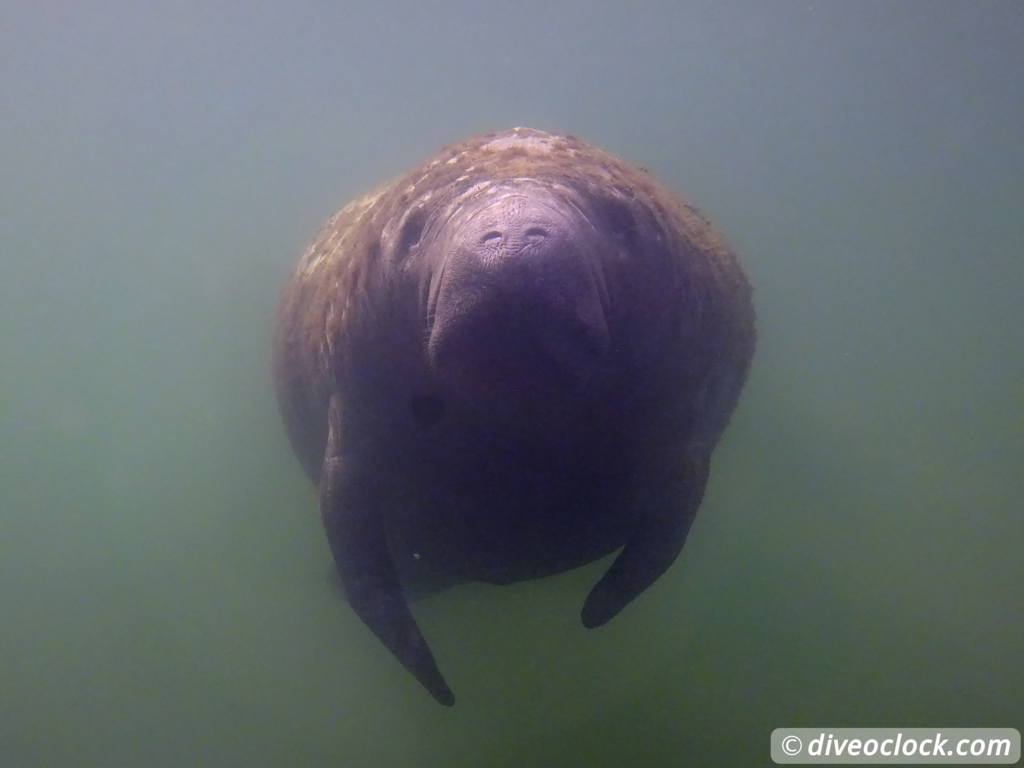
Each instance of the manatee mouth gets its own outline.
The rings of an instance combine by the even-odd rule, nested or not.
[[[602,324],[596,327],[578,318],[552,317],[552,311],[508,301],[493,303],[478,308],[459,322],[433,329],[429,346],[430,364],[439,376],[461,388],[482,393],[548,396],[557,393],[572,393],[582,388],[599,367],[608,347],[607,329]]]

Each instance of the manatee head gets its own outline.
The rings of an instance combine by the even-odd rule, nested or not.
[[[492,185],[461,201],[419,245],[425,268],[420,289],[426,328],[426,355],[432,371],[443,384],[462,399],[491,408],[497,404],[512,414],[540,401],[550,405],[572,400],[602,370],[610,345],[608,296],[603,266],[609,255],[608,238],[566,191],[528,180],[510,180]]]

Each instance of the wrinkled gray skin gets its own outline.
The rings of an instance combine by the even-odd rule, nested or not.
[[[623,549],[584,602],[581,621],[590,628],[607,622],[667,569],[682,548],[707,482],[710,454],[738,398],[755,344],[750,290],[737,261],[699,213],[640,171],[572,137],[516,128],[449,147],[413,173],[346,207],[331,219],[301,260],[283,295],[275,345],[275,375],[281,411],[294,449],[320,493],[323,523],[348,600],[359,616],[440,703],[455,701],[408,607],[406,595],[469,580],[505,583],[556,573]]]

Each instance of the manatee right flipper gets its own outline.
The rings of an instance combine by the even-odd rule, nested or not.
[[[340,449],[340,408],[336,395],[330,402],[328,438],[320,481],[320,500],[322,517],[330,547],[349,603],[360,618],[439,703],[449,706],[454,705],[454,696],[443,678],[407,604],[387,542],[383,511],[380,507],[380,493],[373,478],[349,462]]]

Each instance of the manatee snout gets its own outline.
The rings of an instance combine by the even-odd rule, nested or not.
[[[429,310],[428,358],[434,371],[465,394],[507,398],[551,397],[554,392],[572,393],[598,372],[611,341],[606,315],[606,303],[597,274],[602,247],[592,226],[578,210],[545,190],[529,187],[494,197],[474,207],[449,225],[449,233],[434,246],[440,249],[433,306]]]

